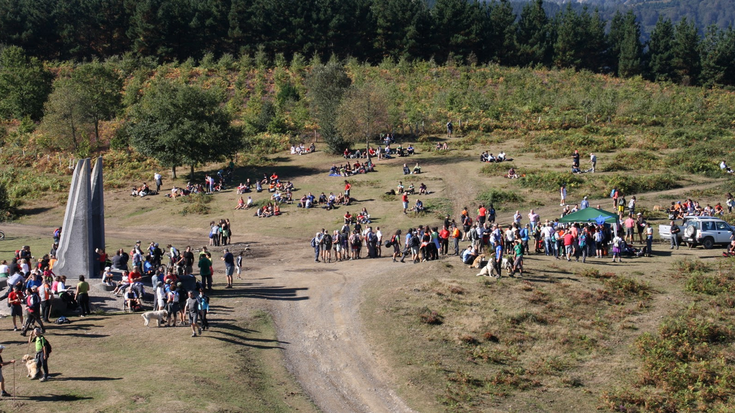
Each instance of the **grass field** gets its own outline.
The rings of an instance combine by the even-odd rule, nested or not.
[[[588,264],[562,262],[533,254],[526,258],[527,274],[521,279],[488,280],[452,257],[429,263],[399,266],[367,279],[361,313],[372,348],[387,367],[400,395],[417,411],[590,411],[598,408],[629,411],[728,411],[732,394],[732,342],[732,266],[721,264],[720,250],[670,250],[656,243],[654,258],[636,258],[617,265],[592,259]],[[267,266],[284,253],[277,242],[261,243],[263,235],[304,246],[288,254],[309,257],[308,239],[320,228],[338,229],[347,210],[354,214],[365,206],[385,235],[420,224],[436,226],[445,213],[455,218],[464,206],[474,209],[480,201],[494,201],[501,223],[508,223],[514,211],[535,208],[544,220],[558,217],[558,184],[569,183],[569,199],[575,204],[585,195],[608,210],[610,188],[617,187],[639,198],[639,211],[686,197],[696,197],[704,204],[724,201],[724,194],[733,190],[732,180],[718,175],[670,173],[666,165],[669,152],[631,152],[627,144],[597,152],[599,173],[570,176],[568,167],[571,149],[541,154],[532,138],[507,137],[499,131],[478,142],[465,135],[451,140],[449,152],[436,152],[429,149],[444,137],[430,137],[413,158],[377,161],[376,173],[351,177],[356,204],[331,211],[284,206],[281,218],[257,219],[251,211],[233,211],[238,197],[232,188],[212,196],[207,215],[181,213],[188,203],[159,196],[133,198],[125,188],[110,188],[106,193],[107,249],[130,248],[137,239],[198,247],[205,244],[210,220],[231,218],[235,242],[255,244],[252,260],[258,266]],[[188,328],[143,329],[140,316],[112,314],[79,319],[50,333],[55,349],[51,364],[53,380],[48,383],[28,382],[18,376],[17,401],[0,404],[0,411],[295,411],[317,410],[288,371],[266,306],[248,297],[214,293],[216,327],[201,338],[190,338]],[[296,185],[294,196],[342,191],[344,178],[326,176],[330,166],[344,159],[318,152],[300,157],[278,153],[253,166],[237,168],[235,183],[274,172]],[[12,251],[27,243],[38,257],[49,248],[53,228],[62,222],[64,197],[54,192],[25,204],[21,221],[2,227],[9,238],[0,243],[0,257],[8,258]],[[385,194],[400,182],[427,185],[432,194],[420,197],[430,210],[421,216],[401,214],[400,198]],[[481,150],[496,152],[506,151],[523,179],[505,180],[506,167],[478,163]],[[4,320],[0,341],[11,347],[3,353],[4,359],[21,355],[23,345]],[[703,332],[672,343],[671,338],[685,330],[687,319],[703,321],[691,327]],[[337,264],[339,271],[369,271],[361,261]],[[402,163],[421,163],[423,174],[403,176]],[[686,355],[670,354],[674,345],[693,347]],[[256,202],[265,203],[269,193],[251,194]],[[656,223],[663,223],[665,216],[650,212]],[[154,166],[140,177],[152,181]],[[663,374],[670,369],[680,369],[679,377]],[[164,194],[172,180],[164,179]],[[643,133],[627,140],[644,139]]]

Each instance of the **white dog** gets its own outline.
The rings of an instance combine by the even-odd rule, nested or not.
[[[141,314],[145,321],[144,326],[148,326],[151,319],[155,319],[157,323],[157,327],[160,327],[162,321],[168,319],[168,311],[164,310],[158,311],[148,311]]]
[[[37,364],[34,356],[27,354],[22,356],[22,361],[26,362],[26,367],[28,371],[27,377],[29,377],[32,379],[36,378],[36,377],[38,373],[38,366]]]
[[[507,257],[503,257],[502,260],[501,264],[501,268],[505,269],[507,271],[512,271],[512,262]]]

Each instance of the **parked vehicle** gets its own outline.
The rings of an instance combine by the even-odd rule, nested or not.
[[[683,224],[679,226],[681,230],[678,235],[681,243],[684,243],[690,247],[701,245],[705,248],[709,249],[716,245],[729,245],[734,228],[720,218],[701,216],[685,216],[683,220]],[[659,225],[659,235],[661,239],[670,240],[671,236],[671,226],[667,225]]]

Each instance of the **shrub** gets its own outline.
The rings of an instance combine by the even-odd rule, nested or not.
[[[477,200],[480,201],[486,205],[493,205],[498,210],[503,210],[507,204],[521,204],[525,201],[524,197],[516,192],[496,189],[490,189],[481,193],[477,196]]]
[[[572,187],[580,185],[586,181],[578,175],[571,174],[571,173],[551,171],[542,171],[536,170],[526,172],[525,176],[519,179],[521,186],[534,189],[552,189],[556,191],[563,185],[571,186]]]
[[[685,288],[688,292],[705,294],[710,295],[716,295],[727,290],[727,285],[722,283],[720,278],[706,275],[700,272],[693,272],[687,280]]]
[[[624,171],[633,170],[637,171],[644,170],[651,170],[656,169],[661,166],[661,159],[653,153],[649,151],[638,151],[634,152],[620,152],[616,154],[612,161],[602,168],[605,171]]]
[[[443,323],[443,318],[440,314],[435,311],[429,310],[428,308],[424,308],[420,310],[419,315],[421,322],[426,324],[433,325],[439,325]]]
[[[198,193],[200,194],[193,194],[179,198],[183,202],[188,204],[182,209],[181,213],[185,216],[190,214],[194,214],[205,215],[209,213],[211,208],[207,205],[211,200],[211,196],[204,194]]]
[[[599,197],[609,196],[610,189],[615,188],[626,195],[635,194],[653,191],[662,191],[682,187],[678,176],[670,174],[657,174],[645,175],[623,174],[616,173],[609,175],[596,175],[590,183],[590,191]]]
[[[680,275],[684,275],[696,272],[709,272],[710,268],[708,264],[699,259],[690,259],[684,258],[676,261],[672,264],[672,268]]]

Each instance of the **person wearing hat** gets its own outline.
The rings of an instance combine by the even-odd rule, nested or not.
[[[580,203],[580,210],[583,209],[585,209],[589,207],[589,203],[588,198],[587,196],[584,196],[582,201]]]
[[[102,279],[102,283],[107,285],[110,286],[114,285],[113,279],[114,275],[111,270],[111,267],[107,266],[109,267],[105,267]]]
[[[638,212],[636,216],[636,226],[639,239],[639,240],[642,245],[644,241],[643,238],[646,226],[646,221],[645,221],[642,213]]]
[[[29,344],[34,341],[36,354],[35,359],[40,371],[42,368],[43,375],[40,381],[42,382],[48,380],[49,376],[48,361],[49,354],[46,339],[43,335],[41,328],[35,328],[29,338]],[[36,377],[30,378],[35,379]]]
[[[4,378],[2,372],[2,367],[9,364],[14,364],[15,360],[13,359],[8,362],[4,362],[1,355],[2,351],[6,348],[4,347],[6,346],[0,345],[0,395],[3,397],[11,397],[11,395],[5,391],[5,383]]]
[[[38,287],[34,285],[27,292],[26,301],[28,316],[21,332],[21,336],[25,336],[27,331],[35,321],[40,327],[39,331],[45,331],[41,316],[41,310],[40,306],[41,302],[38,292]]]

